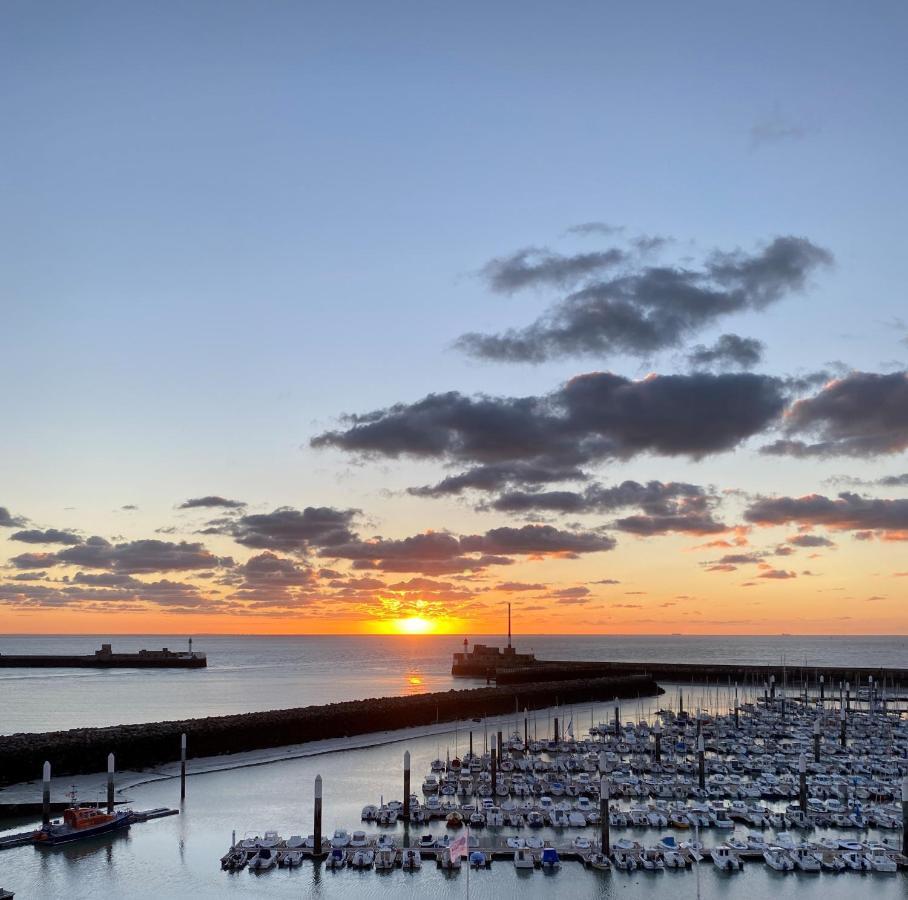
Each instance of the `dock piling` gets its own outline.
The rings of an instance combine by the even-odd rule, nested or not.
[[[115,757],[113,753],[109,753],[107,759],[107,810],[108,814],[113,814],[114,810],[114,783]]]
[[[821,725],[820,720],[818,717],[814,724],[814,731],[813,735],[814,743],[814,759],[817,764],[820,760]]]
[[[901,796],[902,804],[903,829],[902,842],[902,851],[903,855],[908,855],[908,777],[903,777],[902,782]]]
[[[559,721],[557,715],[554,719],[553,740],[557,743],[559,740]]]
[[[42,812],[42,824],[47,825],[50,821],[50,793],[51,771],[51,765],[49,761],[45,761],[43,767]]]
[[[845,682],[845,696],[846,710],[850,712],[850,682]]]
[[[661,762],[661,747],[662,727],[660,722],[658,719],[653,727],[653,731],[655,744],[655,749],[654,754],[655,762]]]
[[[404,752],[404,782],[403,814],[405,821],[409,821],[410,813],[410,788],[411,766],[411,758],[409,750]],[[472,731],[470,734],[471,743],[472,745]]]
[[[620,734],[620,703],[616,702],[615,709],[615,737],[618,738]]]
[[[600,783],[600,838],[601,852],[607,856],[610,854],[610,838],[609,805],[609,782],[606,776],[602,775]],[[904,807],[908,806],[908,804],[903,804]]]
[[[697,742],[698,762],[698,778],[700,790],[705,790],[705,745],[702,733],[698,738]]]
[[[802,753],[799,758],[799,805],[803,814],[806,816],[807,812],[807,797],[806,756]]]
[[[321,775],[316,775],[314,786],[314,815],[313,838],[313,856],[320,856],[322,851],[322,779]]]
[[[847,748],[846,717],[846,713],[845,709],[842,709],[840,715],[840,742],[843,749]]]
[[[528,711],[526,707],[524,709],[524,741],[525,753],[528,752],[529,743],[528,738]]]
[[[181,801],[185,800],[186,792],[186,765],[187,743],[187,737],[186,733],[181,733],[181,763],[180,786],[180,797]]]
[[[819,681],[820,703],[824,705],[825,699],[825,677],[821,674],[819,677]]]
[[[472,762],[473,756],[473,734],[471,729],[469,732],[469,754]]]
[[[496,796],[497,782],[497,754],[495,749],[493,746],[490,756],[491,781],[492,791],[492,797]]]

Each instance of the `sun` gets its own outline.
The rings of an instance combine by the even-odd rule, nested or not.
[[[433,622],[425,618],[417,616],[413,616],[407,618],[395,620],[395,624],[398,632],[408,634],[422,634],[427,633],[433,630],[434,626]]]

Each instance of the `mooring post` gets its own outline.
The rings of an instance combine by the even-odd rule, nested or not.
[[[799,758],[799,805],[806,818],[807,812],[807,777],[806,773],[807,769],[806,756],[802,753]]]
[[[825,699],[825,677],[821,674],[819,677],[820,703],[824,705]]]
[[[109,753],[107,759],[107,810],[108,814],[113,814],[114,810],[114,781],[115,757],[113,753]]]
[[[404,756],[404,783],[403,814],[405,821],[409,821],[410,811],[410,788],[411,766],[411,757],[409,751],[405,751]],[[472,741],[472,732],[471,734],[471,743]]]
[[[609,782],[606,776],[602,775],[600,782],[600,839],[601,851],[607,858],[610,853],[610,833],[609,810]],[[903,807],[907,806],[903,802]]]
[[[559,740],[559,721],[557,716],[555,716],[554,719],[553,740],[557,743]]]
[[[496,796],[497,782],[497,754],[494,746],[491,751],[491,761],[490,765],[491,771],[491,775],[492,797]]]
[[[314,816],[313,839],[313,856],[320,856],[322,849],[322,779],[321,775],[316,775],[314,786]]]
[[[653,727],[655,746],[654,758],[657,763],[661,762],[661,746],[662,728],[661,723],[658,719]]]
[[[908,776],[902,778],[902,787],[901,792],[903,825],[902,848],[902,854],[908,856]]]
[[[618,738],[620,734],[620,703],[616,702],[615,709],[615,737]]]
[[[774,702],[776,695],[776,679],[773,673],[770,677],[770,700]]]
[[[868,690],[869,712],[872,716],[874,709],[874,704],[875,700],[874,693],[874,680],[872,675],[868,677]]]
[[[469,754],[472,763],[473,755],[473,734],[471,729],[469,732]]]
[[[698,764],[699,786],[701,790],[705,790],[705,745],[702,733],[698,738],[697,744],[698,758]]]
[[[845,685],[846,710],[850,712],[850,682],[846,682]]]
[[[738,687],[736,682],[735,686],[734,701],[734,712],[735,726],[736,730],[740,728],[739,717],[739,708]]]
[[[497,731],[497,739],[498,753],[499,761],[503,760],[503,740],[502,731]]]
[[[185,799],[186,793],[186,765],[187,743],[187,737],[186,733],[181,733],[181,764],[180,787],[180,795],[181,801]]]
[[[51,771],[51,765],[49,761],[45,761],[43,767],[42,813],[42,824],[47,825],[50,821],[50,793]]]
[[[524,752],[526,755],[529,751],[528,730],[528,711],[526,707],[524,709]]]
[[[821,730],[821,722],[819,716],[814,724],[814,754],[815,762],[819,764],[820,758]]]
[[[683,716],[684,712],[683,699],[683,690],[679,689],[679,718]]]
[[[844,750],[847,746],[846,721],[846,713],[845,709],[842,709],[840,715],[840,740],[841,746]]]

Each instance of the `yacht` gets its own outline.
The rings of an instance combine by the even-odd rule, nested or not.
[[[532,854],[527,848],[520,848],[514,851],[513,862],[515,869],[535,869],[535,864],[534,859]]]
[[[402,851],[401,866],[404,871],[415,871],[421,868],[422,862],[421,855],[418,850],[412,849],[406,849]]]
[[[734,871],[739,870],[744,867],[736,852],[729,847],[725,846],[717,846],[712,851],[711,855],[713,864],[722,871]]]
[[[776,846],[768,846],[762,854],[766,864],[777,871],[792,871],[795,867],[794,862],[784,848]]]

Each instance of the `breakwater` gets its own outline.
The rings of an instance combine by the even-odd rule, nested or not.
[[[52,655],[48,654],[36,655],[0,654],[0,668],[207,668],[207,658],[204,653],[192,652],[177,652],[164,648],[160,650],[152,650],[142,649],[135,653],[121,653],[113,652],[110,644],[103,644],[100,649],[89,655]]]
[[[142,769],[179,758],[181,734],[187,734],[189,756],[215,756],[416,726],[572,703],[653,696],[663,692],[652,677],[636,674],[624,676],[575,679],[371,699],[297,708],[196,719],[39,733],[21,733],[5,736],[0,743],[0,785],[36,779],[45,760],[50,760],[57,775],[103,771],[108,753],[114,752],[121,769]]]
[[[591,679],[606,677],[623,677],[644,674],[660,681],[674,682],[763,684],[772,681],[781,688],[782,684],[817,687],[822,676],[828,698],[832,698],[840,682],[849,683],[854,691],[869,684],[871,678],[875,685],[908,686],[908,669],[868,667],[801,667],[789,665],[743,665],[657,662],[606,662],[538,661],[533,665],[509,668],[499,666],[491,675],[499,685],[513,685],[532,682],[562,681],[574,678]],[[471,673],[454,671],[454,675],[466,675]]]

